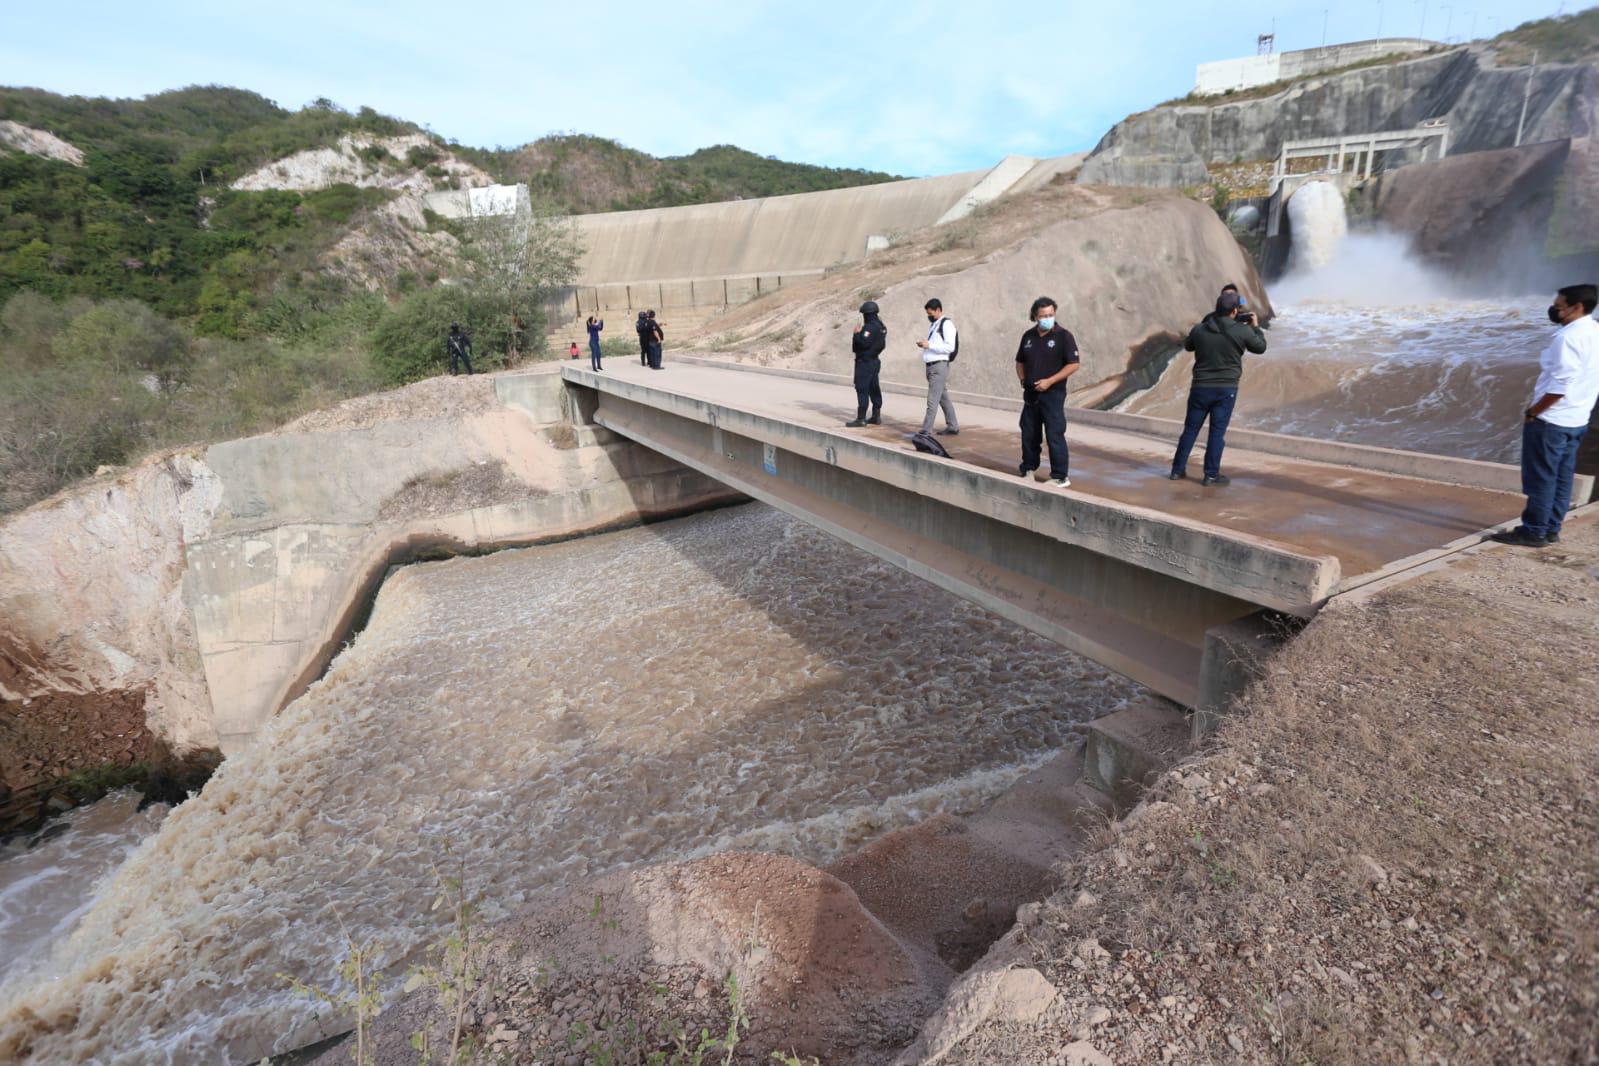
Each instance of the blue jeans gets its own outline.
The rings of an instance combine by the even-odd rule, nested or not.
[[[597,339],[593,339],[590,344],[591,360],[591,369],[597,371],[602,369],[601,364],[601,347]]]
[[[1219,476],[1221,471],[1221,459],[1225,444],[1225,434],[1231,418],[1237,397],[1237,388],[1194,387],[1190,390],[1184,426],[1173,460],[1172,469],[1174,473],[1185,473],[1189,457],[1202,426],[1208,417],[1210,426],[1204,463],[1204,477],[1211,478]]]
[[[1588,427],[1565,428],[1535,418],[1526,423],[1523,430],[1521,464],[1523,490],[1527,497],[1527,504],[1522,516],[1522,526],[1530,535],[1542,537],[1559,532],[1571,501],[1573,478],[1580,443]]]

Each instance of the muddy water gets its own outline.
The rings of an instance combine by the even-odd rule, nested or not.
[[[86,807],[70,811],[30,838],[17,838],[0,848],[0,980],[11,980],[44,962],[52,945],[70,931],[94,897],[95,887],[130,856],[140,842],[157,829],[169,808],[160,803],[138,811],[139,793],[125,789]]]
[[[380,942],[383,961],[396,965],[439,932],[432,868],[460,871],[487,897],[491,922],[539,890],[605,869],[728,847],[776,848],[820,863],[876,833],[935,810],[972,808],[1068,739],[1072,726],[1135,694],[1131,683],[774,512],[753,506],[569,544],[408,568],[386,583],[368,629],[319,684],[276,719],[257,745],[227,762],[198,798],[180,807],[99,892],[46,967],[10,980],[0,993],[0,1061],[30,1050],[35,1061],[186,1062],[247,1061],[316,1036],[313,1004],[283,988],[278,972],[331,984],[344,936]]]
[[[1551,333],[1543,311],[1548,298],[1531,297],[1512,303],[1436,298],[1412,305],[1377,306],[1295,295],[1291,289],[1268,333],[1268,352],[1248,357],[1233,422],[1234,426],[1499,462],[1517,462],[1521,416],[1537,376],[1538,358]],[[1155,386],[1123,403],[1122,411],[1182,419],[1192,367],[1191,356],[1180,356]]]

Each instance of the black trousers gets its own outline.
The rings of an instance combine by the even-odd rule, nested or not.
[[[659,369],[662,365],[663,348],[661,343],[657,342],[652,342],[649,347],[645,364],[652,368]]]
[[[650,350],[650,343],[641,336],[640,340],[641,352],[641,365],[645,366],[649,366]]]
[[[1065,438],[1066,422],[1065,406],[1066,392],[1064,388],[1040,393],[1032,390],[1025,391],[1020,423],[1022,451],[1022,468],[1028,471],[1039,469],[1041,459],[1041,437],[1047,441],[1050,463],[1050,476],[1057,480],[1069,477],[1069,454]]]
[[[473,374],[469,356],[465,351],[458,351],[452,348],[450,351],[450,374],[455,375],[458,371],[458,364],[464,364],[466,374],[469,375]]]
[[[881,362],[880,358],[863,358],[855,360],[853,381],[857,399],[857,418],[865,418],[869,403],[874,417],[880,417],[883,401],[879,381]]]

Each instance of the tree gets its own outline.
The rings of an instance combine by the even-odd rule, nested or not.
[[[574,282],[583,248],[570,219],[544,210],[518,211],[512,215],[474,219],[467,228],[464,251],[465,285],[475,306],[490,319],[488,331],[477,340],[478,348],[486,354],[491,347],[509,363],[516,361],[525,350],[542,350],[549,303],[566,287]]]

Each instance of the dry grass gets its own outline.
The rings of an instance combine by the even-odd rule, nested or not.
[[[1326,613],[1280,655],[1240,716],[1227,722],[1210,753],[1165,781],[1147,808],[1069,866],[1067,889],[1048,902],[1023,951],[1062,991],[1062,1004],[1032,1029],[990,1025],[966,1042],[955,1062],[1046,1062],[1066,1041],[1085,1038],[1118,1062],[1593,1062],[1599,1054],[1599,704],[1592,653],[1599,628],[1599,523],[1589,523],[1558,548],[1532,554],[1497,551],[1396,588],[1365,605]],[[1095,1004],[1109,1010],[1095,1025],[1086,1020]]]

